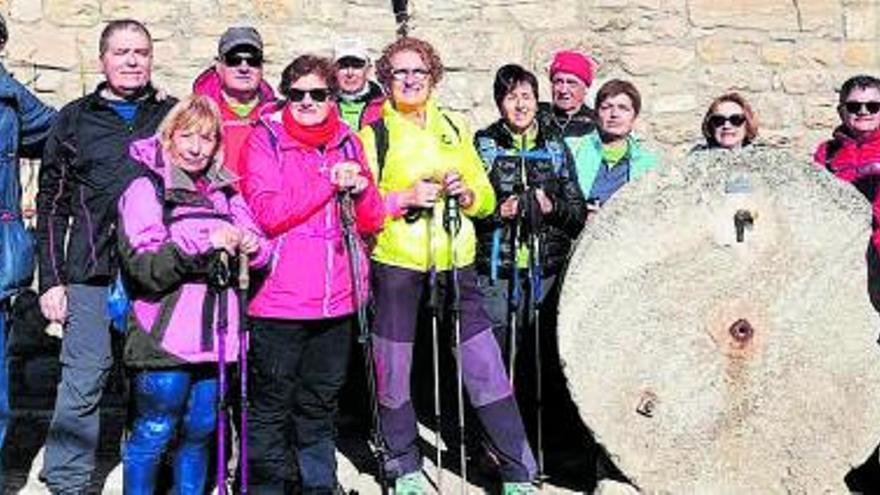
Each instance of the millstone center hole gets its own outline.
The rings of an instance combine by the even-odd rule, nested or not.
[[[754,335],[754,329],[747,319],[737,319],[729,328],[729,332],[732,338],[739,343],[745,343],[752,339]]]

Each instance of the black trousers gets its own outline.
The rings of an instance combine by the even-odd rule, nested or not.
[[[339,392],[345,380],[350,352],[354,316],[341,318],[317,320],[290,320],[254,319],[251,334],[250,360],[251,402],[248,427],[250,482],[254,493],[267,494],[284,493],[285,473],[290,470],[285,464],[285,453],[291,444],[296,452],[303,494],[331,493],[336,484],[335,441],[335,420]]]

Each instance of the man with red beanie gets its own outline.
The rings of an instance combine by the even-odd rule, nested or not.
[[[549,69],[552,86],[552,104],[542,103],[539,110],[539,117],[544,128],[563,136],[568,147],[575,156],[586,135],[595,130],[595,113],[585,102],[586,93],[593,81],[595,62],[588,56],[577,51],[563,50],[555,54]]]
[[[201,74],[194,83],[194,92],[211,98],[218,104],[223,120],[224,167],[238,177],[240,149],[264,106],[275,101],[274,90],[263,80],[263,44],[259,33],[252,27],[241,26],[229,28],[220,38],[216,63]]]

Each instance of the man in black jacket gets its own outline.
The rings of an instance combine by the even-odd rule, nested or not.
[[[170,99],[158,100],[151,83],[153,49],[151,37],[144,25],[135,20],[116,20],[107,24],[100,37],[100,61],[105,79],[94,92],[65,106],[60,113],[47,143],[41,167],[37,199],[40,290],[40,308],[49,320],[64,324],[65,331],[60,358],[62,371],[54,413],[47,440],[42,479],[53,493],[86,493],[94,466],[99,430],[99,400],[113,361],[106,305],[108,288],[115,274],[115,224],[118,198],[130,180],[140,173],[127,158],[130,141],[154,134],[164,116],[175,102]]]

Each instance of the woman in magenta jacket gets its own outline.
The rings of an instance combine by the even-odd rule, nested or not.
[[[239,170],[243,171],[243,192],[257,222],[275,243],[267,278],[248,305],[253,324],[251,337],[253,402],[249,414],[249,461],[253,493],[268,494],[285,493],[283,477],[288,425],[292,419],[292,435],[304,494],[336,493],[334,422],[339,391],[344,382],[356,312],[355,301],[366,301],[366,292],[355,298],[337,198],[342,193],[352,194],[357,230],[365,235],[379,230],[384,220],[383,204],[366,163],[360,139],[341,121],[332,97],[334,80],[332,63],[326,59],[304,54],[284,69],[279,90],[286,98],[276,111],[264,114],[245,144]],[[368,287],[368,258],[363,242],[359,242],[361,287]]]

